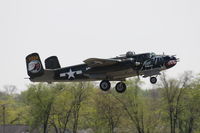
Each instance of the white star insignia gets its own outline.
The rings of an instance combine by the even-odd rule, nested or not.
[[[68,75],[68,79],[72,78],[70,77],[75,78],[74,73],[76,72],[74,72],[70,69],[68,73],[65,73]]]

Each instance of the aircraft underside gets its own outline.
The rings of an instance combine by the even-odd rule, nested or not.
[[[139,73],[131,68],[128,68],[123,70],[117,71],[119,70],[114,71],[110,71],[106,73],[102,73],[102,71],[98,73],[88,73],[87,71],[88,67],[83,65],[81,70],[76,68],[81,66],[73,66],[60,69],[54,71],[50,70],[45,70],[43,75],[39,77],[29,79],[34,82],[49,82],[47,83],[56,82],[73,82],[92,81],[101,81],[100,86],[100,88],[104,91],[105,91],[109,90],[111,85],[110,82],[111,81],[121,81],[117,83],[115,87],[116,91],[121,93],[125,91],[126,89],[126,85],[123,81],[130,77],[142,75],[145,77],[151,76],[150,81],[151,83],[155,84],[157,80],[156,77],[151,77],[154,75],[159,75],[159,73],[161,69],[147,70],[143,70],[139,71]],[[152,72],[153,70],[153,74]]]

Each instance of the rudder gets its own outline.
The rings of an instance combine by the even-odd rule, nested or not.
[[[44,70],[42,64],[38,53],[31,53],[33,54],[29,54],[26,58],[26,62],[27,72],[31,79],[32,78],[42,76],[44,74]]]
[[[61,68],[59,61],[57,57],[58,56],[50,56],[52,57],[48,57],[45,61],[45,68],[48,69],[56,69]]]

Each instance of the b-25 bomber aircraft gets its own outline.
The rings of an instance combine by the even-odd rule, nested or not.
[[[62,82],[85,81],[95,81],[100,80],[100,86],[101,90],[106,91],[110,89],[111,87],[110,81],[119,81],[115,87],[116,91],[120,93],[124,92],[126,89],[126,84],[123,82],[126,78],[136,76],[150,77],[150,82],[154,85],[157,81],[157,76],[161,74],[159,73],[163,70],[169,69],[177,64],[178,60],[175,56],[164,55],[157,55],[154,53],[148,53],[136,54],[133,52],[127,52],[126,54],[112,58],[107,59],[95,58],[90,58],[83,61],[85,63],[77,65],[65,67],[61,67],[57,57],[55,56],[48,57],[45,61],[45,70],[42,64],[38,53],[33,53],[27,56],[26,59],[27,72],[30,77],[28,78],[33,82],[49,82],[47,83],[56,82]]]

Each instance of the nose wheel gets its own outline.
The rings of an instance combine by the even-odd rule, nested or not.
[[[157,78],[155,77],[150,77],[150,81],[153,85],[154,84],[157,82]]]

